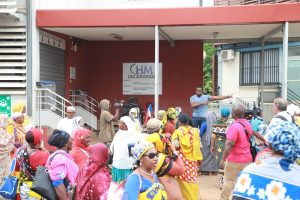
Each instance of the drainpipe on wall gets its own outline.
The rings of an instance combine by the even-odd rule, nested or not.
[[[26,84],[26,89],[27,107],[26,105],[27,111],[27,115],[32,116],[32,99],[33,95],[32,80],[32,4],[31,6],[32,2],[31,0],[26,0],[26,33],[27,37],[26,44],[27,42],[26,50],[27,62],[26,67],[27,65]]]
[[[284,27],[283,47],[283,73],[282,90],[282,97],[287,100],[287,81],[288,63],[288,36],[289,26],[289,22],[285,22]]]
[[[159,117],[158,116],[159,102],[159,28],[156,24],[155,29],[155,91],[155,99],[154,105],[155,111],[155,118]]]

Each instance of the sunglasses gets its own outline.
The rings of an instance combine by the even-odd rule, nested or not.
[[[148,156],[149,159],[154,159],[154,157],[157,157],[157,159],[159,155],[158,151],[157,153],[151,153],[142,155],[144,156]]]

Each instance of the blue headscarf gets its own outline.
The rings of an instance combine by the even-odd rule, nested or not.
[[[283,156],[287,159],[291,161],[294,161],[300,158],[300,130],[298,126],[293,123],[286,121],[282,121],[279,123],[275,123],[272,125],[268,127],[268,136],[267,140],[271,145],[273,150],[283,153]]]
[[[221,117],[228,117],[229,116],[231,112],[229,108],[223,107],[221,110]]]

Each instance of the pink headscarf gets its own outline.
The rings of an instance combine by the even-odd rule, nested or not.
[[[72,149],[70,152],[70,154],[73,158],[75,163],[77,164],[79,168],[85,163],[88,161],[89,157],[90,145],[86,146],[86,144],[84,144],[84,138],[87,136],[91,135],[91,131],[87,129],[76,129],[75,131],[73,145]]]
[[[80,170],[77,177],[77,186],[76,195],[77,199],[85,199],[86,196],[92,197],[92,199],[106,199],[107,194],[111,180],[111,177],[106,167],[106,164],[108,160],[108,150],[105,144],[99,143],[92,146],[91,151],[91,156],[89,162],[84,164]],[[93,185],[93,187],[90,186]]]
[[[74,136],[73,147],[77,147],[85,149],[86,148],[88,147],[84,145],[84,139],[86,136],[90,136],[92,134],[90,130],[86,129],[83,129],[79,128],[75,130],[74,131]]]

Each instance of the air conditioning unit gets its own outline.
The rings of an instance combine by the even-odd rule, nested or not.
[[[232,49],[228,49],[230,50],[222,50],[221,53],[221,60],[224,61],[233,60],[235,56],[234,50]]]

